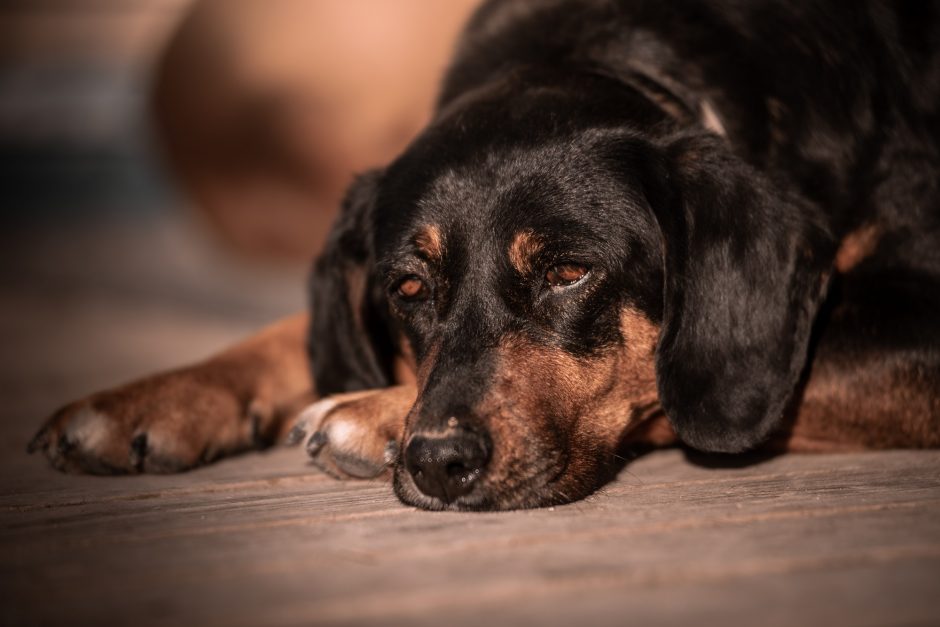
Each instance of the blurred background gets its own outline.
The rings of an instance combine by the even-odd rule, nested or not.
[[[0,340],[0,387],[8,403],[0,412],[9,434],[3,444],[18,454],[44,415],[77,395],[204,356],[267,322],[306,307],[304,278],[352,174],[389,162],[426,121],[458,30],[477,0],[17,0],[7,0],[0,5]]]

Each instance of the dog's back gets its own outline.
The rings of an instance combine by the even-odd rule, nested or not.
[[[468,27],[439,99],[442,106],[514,66],[536,66],[581,71],[586,67],[648,86],[649,94],[687,120],[697,119],[726,138],[740,158],[796,187],[808,198],[824,207],[838,235],[870,222],[910,224],[938,233],[937,177],[940,166],[940,2],[807,3],[767,0],[753,2],[565,1],[496,0],[484,4]]]

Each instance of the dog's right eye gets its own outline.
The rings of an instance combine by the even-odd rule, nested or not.
[[[551,267],[546,271],[545,278],[546,283],[553,288],[570,286],[578,282],[586,276],[589,271],[589,267],[575,263],[562,263]]]
[[[398,284],[396,291],[399,297],[407,301],[417,301],[426,299],[429,291],[425,282],[418,277],[413,275],[404,278]]]

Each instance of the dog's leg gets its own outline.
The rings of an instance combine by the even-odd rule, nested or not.
[[[390,477],[389,470],[398,458],[405,419],[415,401],[417,390],[412,383],[383,389],[335,395],[316,402],[301,413],[288,439],[289,443],[305,442],[305,449],[315,464],[329,474],[339,478],[370,478],[382,475]]]
[[[284,434],[287,418],[313,399],[311,380],[305,349],[308,315],[299,315],[274,324],[249,339],[201,363],[150,377],[94,395],[62,408],[49,419],[29,445],[29,451],[42,451],[59,470],[98,473],[171,472],[187,469],[228,454],[273,443]]]
[[[821,335],[808,381],[797,408],[792,428],[773,443],[788,450],[827,451],[868,448],[940,447],[940,316],[940,285],[917,275],[884,271],[846,275],[836,287],[836,304],[821,330]]]

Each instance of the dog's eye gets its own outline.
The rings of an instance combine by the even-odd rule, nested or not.
[[[546,272],[545,279],[549,286],[554,287],[562,287],[572,285],[578,282],[588,273],[589,269],[585,266],[574,263],[562,263],[551,267]]]
[[[416,276],[408,276],[399,282],[397,289],[397,294],[402,298],[406,300],[413,301],[422,300],[427,297],[428,289],[424,281]]]

